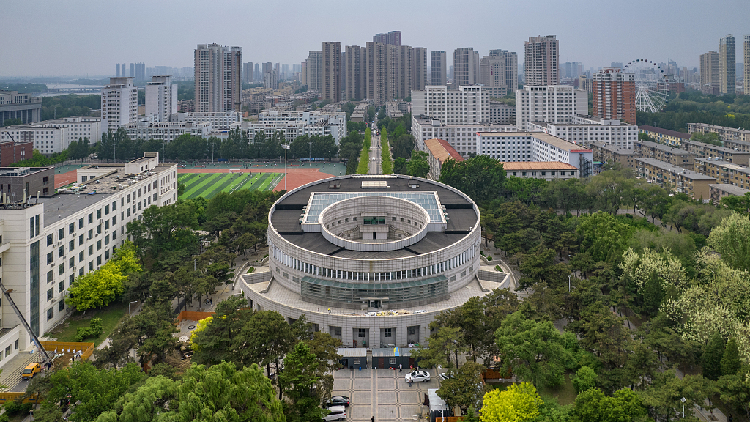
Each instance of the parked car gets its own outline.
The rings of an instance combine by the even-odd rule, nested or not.
[[[345,407],[350,405],[350,401],[348,396],[334,396],[325,403],[325,407],[329,408],[335,406],[345,406]]]
[[[419,371],[414,371],[405,375],[405,382],[428,382],[431,378],[429,372],[422,370],[417,370]]]
[[[335,406],[328,408],[330,413],[323,417],[323,421],[331,421],[346,420],[346,410],[344,406]]]
[[[445,380],[454,378],[454,374],[451,372],[443,372],[438,374],[441,380]]]

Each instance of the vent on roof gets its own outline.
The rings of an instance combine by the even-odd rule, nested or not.
[[[363,181],[361,186],[363,189],[368,188],[388,188],[387,181]]]
[[[331,184],[330,182],[328,188],[331,189],[339,189],[341,188],[341,184],[338,182],[332,182]]]

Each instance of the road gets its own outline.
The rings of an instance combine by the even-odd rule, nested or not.
[[[371,145],[369,153],[369,158],[370,158],[368,170],[368,174],[373,175],[377,175],[382,174],[381,151],[380,135],[375,135],[375,132],[373,131],[371,139]]]

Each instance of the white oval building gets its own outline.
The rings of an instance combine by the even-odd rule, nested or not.
[[[341,339],[347,347],[380,347],[403,346],[419,343],[429,336],[428,326],[438,312],[461,305],[472,296],[482,296],[500,284],[480,281],[477,276],[480,266],[480,213],[475,203],[460,191],[434,181],[400,175],[372,176],[349,175],[317,181],[288,192],[273,205],[269,213],[268,241],[269,249],[268,267],[245,277],[241,287],[255,309],[275,310],[291,321],[303,315],[319,330]]]

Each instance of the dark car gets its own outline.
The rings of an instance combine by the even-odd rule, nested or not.
[[[329,408],[335,406],[348,406],[350,405],[350,401],[348,396],[334,396],[326,402],[325,406]]]

